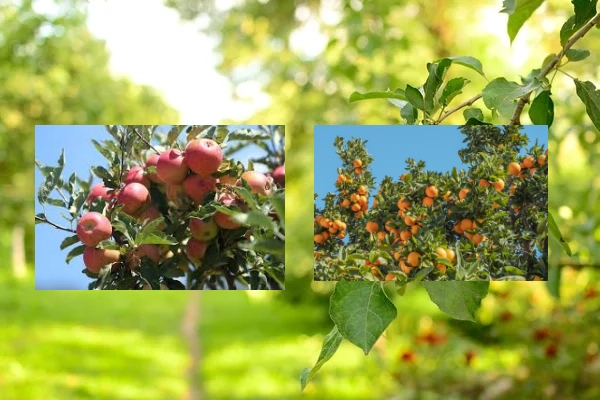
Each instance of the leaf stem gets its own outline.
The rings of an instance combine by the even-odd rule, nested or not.
[[[544,68],[538,75],[536,78],[541,79],[547,76],[549,72],[553,70],[559,63],[566,53],[574,44],[591,30],[593,26],[600,22],[600,13],[598,13],[570,38],[562,49]],[[509,123],[511,125],[521,125],[520,119],[524,106],[529,100],[531,93],[531,91],[520,98]]]
[[[482,94],[479,94],[475,96],[456,106],[450,109],[445,113],[439,117],[437,121],[436,120],[434,124],[438,124],[452,114],[457,111],[467,106],[471,105],[482,97]]]

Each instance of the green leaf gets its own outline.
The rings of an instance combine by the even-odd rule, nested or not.
[[[510,274],[522,276],[526,274],[523,271],[516,267],[512,266],[507,266],[503,268],[506,272]]]
[[[557,299],[561,298],[560,297],[560,293],[561,269],[557,266],[550,266],[548,270],[548,280],[547,284],[548,292]]]
[[[473,57],[469,56],[456,56],[452,57],[446,57],[454,63],[466,67],[475,71],[484,77],[485,76],[481,62],[477,59]]]
[[[72,258],[76,257],[77,256],[82,255],[86,247],[85,245],[81,245],[74,248],[67,254],[66,259],[66,263],[68,264]]]
[[[272,138],[268,133],[263,132],[259,130],[255,130],[246,128],[241,128],[233,131],[229,133],[228,140],[267,140]]]
[[[404,118],[407,122],[407,124],[415,124],[416,121],[418,117],[418,113],[417,109],[413,107],[410,103],[408,103],[402,108],[400,113],[402,118]]]
[[[270,232],[274,231],[274,221],[262,212],[253,210],[248,213],[242,213],[235,215],[234,219],[238,222],[244,225],[245,224],[260,228],[267,228]]]
[[[507,30],[511,43],[512,43],[517,34],[526,21],[527,21],[536,9],[542,4],[544,0],[517,0],[511,11],[508,19]]]
[[[533,101],[529,109],[529,116],[531,120],[534,125],[546,125],[551,126],[553,122],[554,114],[554,105],[552,100],[550,91],[544,90],[539,93]]]
[[[240,242],[238,243],[238,247],[242,249],[254,250],[256,251],[269,253],[278,256],[279,258],[283,258],[285,251],[285,244],[283,241],[275,239],[255,239],[254,241]]]
[[[63,250],[68,247],[74,244],[79,242],[80,240],[77,235],[73,235],[73,236],[68,237],[63,240],[60,245],[60,250]]]
[[[421,93],[418,89],[407,84],[405,92],[406,97],[410,104],[414,107],[421,110],[424,110],[425,108],[423,97]]]
[[[428,77],[423,87],[425,94],[424,98],[425,104],[425,111],[428,115],[432,113],[436,107],[434,102],[435,96],[445,77],[447,71],[453,62],[449,58],[444,58],[435,63],[428,63],[427,66],[429,73]]]
[[[374,99],[386,99],[388,98],[402,100],[407,100],[404,93],[400,88],[395,91],[375,92],[360,93],[355,91],[350,95],[349,100],[350,103],[363,100]]]
[[[342,281],[337,283],[330,300],[330,316],[343,337],[362,349],[367,355],[379,337],[397,316],[397,311],[394,305],[386,295],[379,282],[348,282]]]
[[[272,196],[271,201],[272,204],[279,218],[282,227],[285,229],[285,200],[284,193],[285,192],[281,191]]]
[[[458,77],[456,78],[450,79],[444,88],[442,94],[440,98],[440,102],[444,107],[448,105],[458,94],[462,93],[462,89],[470,82],[467,78]]]
[[[175,245],[179,243],[172,238],[167,237],[163,234],[159,234],[155,232],[156,233],[150,233],[140,234],[136,239],[136,244],[140,245],[143,244],[148,244],[169,245]]]
[[[574,62],[582,61],[583,60],[590,56],[590,51],[585,49],[573,49],[571,48],[565,52],[565,55],[569,61]]]
[[[520,85],[515,82],[507,81],[504,77],[493,79],[482,91],[484,104],[490,109],[496,109],[502,116],[511,117],[516,106],[516,99],[541,87],[541,83],[537,78],[525,85]]]
[[[321,351],[316,364],[312,369],[306,368],[301,372],[300,380],[301,386],[301,390],[304,390],[307,384],[327,361],[336,353],[341,343],[343,338],[338,329],[335,325],[331,331],[324,339]]]
[[[176,125],[171,128],[167,134],[167,143],[168,145],[172,145],[177,139],[184,129],[186,125]]]
[[[255,199],[251,192],[247,187],[243,187],[233,186],[233,190],[238,194],[251,209],[257,209],[258,207],[257,201]],[[249,186],[247,182],[243,181],[245,186]]]
[[[503,0],[503,7],[500,11],[500,13],[506,13],[510,15],[510,14],[514,13],[516,4],[514,3],[518,0]]]
[[[475,118],[469,118],[465,123],[465,125],[491,125],[493,124],[489,123],[479,120]]]
[[[480,306],[482,299],[487,296],[489,285],[489,281],[474,281],[470,282],[458,281],[439,282],[435,281],[423,281],[423,285],[428,293],[430,298],[439,308],[443,312],[449,315],[453,318],[461,320],[467,320],[475,322],[475,313]]]
[[[596,10],[597,0],[572,0],[571,2],[574,6],[575,15],[571,16],[563,25],[560,32],[560,36],[561,46],[564,46],[571,36],[586,24],[590,20],[593,18],[597,11]]]
[[[549,231],[552,236],[557,240],[566,252],[568,256],[572,256],[571,250],[568,244],[562,235],[551,213],[548,211],[548,221]]]
[[[105,167],[99,166],[94,166],[96,167],[92,167],[92,173],[102,180],[113,180],[113,178],[109,171],[104,168]]]
[[[420,268],[418,272],[414,275],[413,280],[413,282],[418,282],[423,280],[434,268],[433,266],[429,266],[431,267],[421,268]]]
[[[67,204],[62,199],[48,198],[47,197],[46,202],[49,204],[59,207],[67,208]]]
[[[102,145],[97,141],[93,139],[92,138],[92,143],[95,148],[102,156],[106,158],[109,162],[113,160],[114,155],[107,147]]]
[[[585,81],[583,82],[575,78],[574,82],[576,87],[576,92],[578,96],[584,104],[586,108],[586,111],[596,129],[600,131],[600,91],[596,89],[595,85],[589,81]]]

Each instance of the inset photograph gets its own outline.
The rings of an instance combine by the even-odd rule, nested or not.
[[[548,280],[548,175],[548,126],[503,126],[483,125],[435,126],[315,126],[314,229],[314,280],[319,281],[403,281],[492,280],[531,281]]]
[[[36,172],[35,289],[144,290],[273,290],[284,289],[285,130],[281,125],[236,126],[232,125],[134,125],[109,125],[105,126],[36,126],[35,139]]]

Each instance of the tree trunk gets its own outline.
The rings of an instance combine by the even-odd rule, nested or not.
[[[26,262],[25,257],[25,247],[24,243],[25,237],[25,232],[23,227],[19,225],[15,225],[12,230],[12,247],[11,252],[13,273],[16,278],[24,278],[27,274]]]
[[[182,329],[184,337],[187,343],[190,357],[187,373],[188,383],[188,393],[185,400],[200,400],[203,398],[201,381],[200,380],[201,350],[199,335],[200,308],[201,298],[201,292],[197,290],[192,290],[187,305],[182,323]]]

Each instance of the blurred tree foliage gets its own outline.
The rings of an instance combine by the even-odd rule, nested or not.
[[[127,79],[113,77],[109,70],[109,55],[103,42],[94,38],[86,28],[85,3],[77,0],[57,1],[57,7],[50,13],[42,12],[41,1],[17,0],[0,3],[0,79],[2,86],[0,93],[0,188],[0,226],[7,228],[23,221],[24,216],[33,216],[34,204],[33,182],[34,178],[34,126],[44,124],[82,124],[139,123],[152,124],[172,122],[177,124],[179,116],[175,110],[166,104],[159,94],[152,88],[135,84]],[[26,245],[28,260],[33,261],[33,218],[25,217],[27,225]]]
[[[558,0],[548,0],[536,11],[521,30],[511,48],[507,34],[496,36],[489,27],[497,25],[506,33],[506,14],[499,14],[502,4],[501,0],[485,0],[476,4],[455,0],[416,1],[402,2],[387,0],[360,1],[308,0],[301,1],[249,0],[235,3],[232,8],[224,9],[214,0],[165,0],[165,4],[178,10],[183,19],[197,21],[201,30],[221,37],[217,50],[223,58],[218,68],[241,90],[257,85],[270,99],[270,105],[253,116],[252,121],[280,121],[288,127],[288,187],[294,212],[288,220],[296,234],[289,237],[288,255],[298,264],[288,271],[297,274],[311,274],[310,233],[311,206],[310,191],[298,180],[312,174],[312,127],[316,124],[377,124],[398,123],[399,110],[385,101],[360,102],[349,105],[348,98],[352,91],[368,91],[404,88],[407,83],[416,86],[423,84],[427,75],[426,63],[444,56],[473,56],[481,60],[488,80],[499,77],[518,82],[536,68],[540,68],[545,57],[560,50],[559,32],[563,23],[573,12],[572,3]],[[596,228],[595,212],[600,204],[597,199],[599,181],[592,172],[598,165],[598,134],[585,114],[584,107],[576,96],[572,80],[558,73],[554,78],[555,122],[550,131],[550,151],[558,154],[566,137],[572,134],[583,147],[582,156],[590,168],[576,191],[563,190],[574,185],[571,174],[561,170],[551,156],[551,212],[566,204],[573,212],[573,216],[558,220],[572,243],[580,243],[580,258],[591,260],[600,256],[600,228]],[[599,81],[600,47],[599,32],[595,29],[576,46],[589,49],[592,55],[583,62],[566,64],[562,70],[583,80]],[[472,81],[457,101],[465,100],[480,92],[487,82],[474,72],[460,69],[459,73]],[[444,121],[448,124],[464,124],[460,111]],[[552,262],[564,259],[562,250],[551,248]],[[524,112],[522,123],[531,124]],[[261,92],[247,98],[252,101]],[[448,78],[456,72],[451,69]]]

